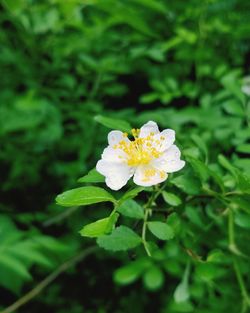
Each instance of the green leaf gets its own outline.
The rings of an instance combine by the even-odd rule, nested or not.
[[[223,103],[223,107],[226,112],[233,115],[240,116],[240,117],[244,116],[244,111],[242,106],[241,103],[236,100],[232,99],[233,100],[228,100],[227,102]]]
[[[237,181],[239,189],[243,192],[247,194],[250,194],[250,177],[247,175],[241,172],[240,170],[236,169]]]
[[[107,250],[116,251],[124,251],[135,248],[137,246],[141,243],[141,239],[134,231],[129,228],[125,226],[119,226],[118,228],[114,229],[112,233],[109,235],[100,236],[97,240],[98,245],[103,248]]]
[[[132,218],[139,219],[143,219],[144,215],[144,211],[142,207],[135,201],[131,199],[128,199],[120,205],[117,209],[118,212],[125,216]]]
[[[215,263],[198,263],[196,268],[196,272],[197,276],[204,280],[204,281],[209,282],[217,278],[223,277],[227,272],[227,270],[221,267],[219,267],[219,265]]]
[[[215,263],[224,263],[226,258],[226,255],[220,250],[216,249],[216,250],[211,251],[207,257],[206,261],[208,262]]]
[[[107,234],[111,232],[119,216],[119,214],[115,213],[108,217],[103,219],[97,220],[97,221],[84,226],[80,232],[81,235],[85,237],[88,237],[93,238],[98,237],[102,235]]]
[[[249,214],[250,214],[250,205],[249,207],[250,200],[250,196],[248,195],[243,195],[245,196],[241,195],[243,196],[238,197],[240,196],[235,196],[231,198],[230,197],[231,203],[232,204],[234,205],[232,206],[237,206],[238,208],[243,210]]]
[[[250,193],[250,177],[243,173],[236,167],[231,164],[223,155],[219,155],[218,157],[219,163],[233,175],[236,181],[239,188],[245,193]]]
[[[120,130],[124,132],[130,133],[132,128],[130,124],[128,122],[121,120],[113,118],[106,117],[101,115],[96,115],[94,119],[99,123],[108,128],[116,130]]]
[[[98,183],[103,182],[105,181],[105,177],[98,172],[97,171],[95,168],[91,170],[90,170],[87,175],[84,176],[78,179],[78,182],[83,183]]]
[[[218,160],[221,165],[230,172],[233,176],[237,178],[236,169],[224,156],[220,154],[218,157]]]
[[[148,258],[144,258],[134,261],[129,264],[122,267],[116,270],[114,274],[114,278],[115,282],[122,285],[126,285],[131,283],[135,281],[135,280],[139,278],[145,269],[151,265],[151,263]]]
[[[202,182],[205,182],[210,177],[210,173],[209,169],[206,165],[206,164],[199,160],[189,156],[188,158],[187,158],[197,175],[199,176]]]
[[[171,182],[174,185],[186,193],[190,195],[196,195],[200,193],[201,187],[200,181],[195,177],[191,175],[187,174],[185,174],[172,179]]]
[[[174,212],[170,214],[167,219],[167,223],[173,230],[175,234],[179,233],[179,232],[181,229],[181,220],[177,213],[175,212]]]
[[[243,153],[250,154],[250,144],[240,144],[242,145],[238,145],[236,148],[236,152],[237,151],[241,153]]]
[[[191,138],[200,149],[203,153],[205,157],[206,161],[208,157],[208,150],[206,145],[203,139],[197,135],[196,134],[192,134],[191,137]]]
[[[179,197],[174,194],[169,192],[163,191],[162,194],[165,201],[166,202],[172,206],[179,206],[182,202],[182,201]]]
[[[219,175],[213,170],[209,168],[209,170],[210,174],[213,179],[213,180],[220,188],[223,194],[225,191],[223,180],[220,175]]]
[[[126,200],[129,199],[131,199],[135,197],[142,191],[146,188],[144,187],[137,187],[133,189],[126,192],[119,201],[119,203],[121,203]]]
[[[173,238],[174,238],[174,233],[172,227],[168,225],[165,223],[157,221],[152,221],[154,222],[149,222],[147,223],[148,227],[152,234],[153,234],[158,238],[162,240],[169,240]]]
[[[193,223],[203,229],[204,229],[206,224],[204,223],[203,223],[200,210],[197,209],[197,208],[190,205],[187,205],[185,209],[186,214],[189,219],[191,223]]]
[[[164,275],[162,271],[159,267],[155,266],[151,266],[145,273],[143,277],[143,281],[146,287],[151,290],[156,290],[160,288],[163,285],[164,281]]]
[[[186,281],[182,281],[177,287],[175,290],[174,295],[174,299],[177,303],[184,302],[188,300],[190,296],[189,292],[189,288],[187,283]]]
[[[141,96],[139,101],[141,102],[139,103],[146,104],[151,103],[156,101],[156,99],[157,101],[159,97],[157,93],[153,92],[149,93],[148,93]]]
[[[13,256],[9,255],[6,253],[2,253],[1,256],[0,260],[0,264],[1,268],[3,266],[10,269],[16,273],[16,275],[20,276],[22,279],[27,281],[32,279],[32,277],[29,272],[28,269],[28,267],[20,260],[13,258]]]
[[[56,201],[59,205],[66,206],[75,206],[88,205],[101,202],[105,202],[109,201],[115,203],[116,201],[113,196],[104,189],[103,189],[99,187],[79,187],[81,188],[76,188],[65,192],[61,194],[56,197]]]
[[[250,229],[250,215],[246,213],[240,212],[236,212],[234,216],[235,222],[235,224],[243,228]]]
[[[190,273],[190,263],[188,263],[186,267],[185,271],[183,275],[182,280],[180,283],[177,287],[174,293],[174,299],[176,303],[179,303],[184,302],[188,300],[190,296],[189,292],[189,288],[188,281]]]

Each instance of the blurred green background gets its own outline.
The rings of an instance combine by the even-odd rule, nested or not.
[[[62,263],[94,245],[94,241],[81,238],[78,232],[84,224],[103,217],[111,209],[104,204],[89,207],[65,209],[56,205],[54,199],[59,192],[78,186],[77,179],[94,167],[105,145],[108,131],[100,115],[108,118],[126,120],[137,128],[149,120],[155,120],[162,129],[173,128],[177,134],[177,141],[185,156],[201,160],[217,173],[215,181],[229,192],[239,187],[244,196],[230,198],[230,204],[235,210],[234,221],[236,239],[244,257],[238,257],[235,273],[231,264],[236,264],[227,254],[227,216],[218,199],[200,198],[190,205],[185,205],[185,200],[195,195],[202,195],[201,186],[213,188],[213,184],[201,165],[187,166],[183,175],[171,187],[183,201],[177,211],[181,219],[183,233],[178,239],[162,247],[160,255],[150,263],[151,270],[141,273],[125,268],[124,272],[116,272],[121,266],[136,263],[140,269],[144,268],[144,253],[111,253],[100,249],[62,274],[41,293],[17,311],[22,313],[67,312],[77,313],[84,312],[92,313],[163,312],[231,313],[250,312],[244,292],[237,282],[237,272],[241,271],[246,287],[250,292],[249,240],[250,220],[249,194],[250,158],[249,102],[250,83],[246,78],[250,73],[250,2],[243,0],[171,1],[139,0],[6,0],[1,2],[0,29],[0,162],[1,184],[0,219],[0,309],[4,309],[38,284],[41,280],[59,267]],[[205,259],[209,252],[218,249],[224,249],[225,257],[215,254],[215,261],[209,264],[198,262],[198,255]],[[224,155],[229,160],[229,165],[221,158],[222,167],[218,166],[218,154]],[[172,297],[178,285],[181,296]],[[185,281],[188,272],[188,287]],[[244,178],[237,173],[244,173]]]

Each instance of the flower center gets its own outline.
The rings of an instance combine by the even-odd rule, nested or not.
[[[134,140],[132,141],[121,140],[118,144],[114,146],[114,149],[120,149],[127,154],[126,161],[127,165],[131,166],[146,165],[150,163],[150,161],[154,159],[159,157],[162,153],[158,151],[155,147],[156,146],[160,144],[160,141],[154,139],[154,133],[150,133],[147,137],[142,138],[138,138],[139,132],[139,130],[134,130],[133,128],[132,133],[134,137]],[[128,137],[126,133],[124,133],[124,137]],[[121,158],[123,158],[122,155]]]

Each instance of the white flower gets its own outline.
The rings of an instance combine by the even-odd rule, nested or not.
[[[156,123],[151,120],[139,129],[133,129],[132,132],[134,140],[129,140],[127,133],[123,133],[120,131],[111,131],[108,135],[108,147],[104,149],[101,160],[98,161],[96,168],[98,172],[105,176],[105,181],[108,187],[114,190],[118,190],[123,187],[132,176],[135,184],[142,186],[151,186],[165,181],[170,173],[178,171],[184,167],[185,163],[184,161],[180,160],[180,151],[177,146],[173,144],[175,140],[175,131],[170,129],[166,129],[160,132]]]

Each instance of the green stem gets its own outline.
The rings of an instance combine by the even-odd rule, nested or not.
[[[142,232],[142,241],[147,255],[151,257],[151,254],[148,248],[146,238],[147,224],[149,213],[151,209],[151,207],[154,201],[157,199],[164,189],[167,183],[166,181],[162,186],[162,187],[158,189],[155,193],[153,193],[144,207],[145,210],[143,223]]]
[[[148,248],[146,238],[147,223],[149,212],[149,208],[146,208],[145,211],[143,224],[142,231],[142,240],[145,250],[147,254],[147,255],[151,257],[151,254]]]
[[[247,291],[242,275],[240,271],[237,259],[234,256],[234,260],[233,263],[234,269],[242,296],[243,300],[243,307],[242,312],[246,312],[246,306],[250,306],[250,298]],[[229,249],[234,253],[239,256],[241,253],[238,249],[235,240],[234,218],[233,210],[230,207],[229,209],[228,216],[228,231]]]
[[[241,296],[242,294],[243,301],[246,305],[250,307],[250,298],[247,291],[242,275],[239,268],[238,262],[235,257],[234,259],[234,263],[233,261],[234,269],[239,286],[241,291]]]
[[[228,232],[229,248],[230,250],[235,248],[236,247],[235,240],[234,223],[234,217],[232,209],[229,208],[228,211],[229,209],[228,216]]]

